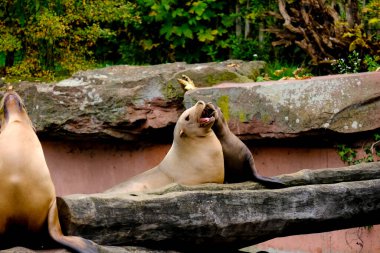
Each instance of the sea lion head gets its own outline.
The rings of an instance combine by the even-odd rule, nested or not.
[[[210,103],[206,103],[203,101],[198,101],[194,106],[184,111],[179,118],[176,125],[175,132],[174,130],[175,135],[179,135],[181,137],[204,137],[212,131],[211,128],[215,121],[215,115],[214,117],[216,111],[214,106]]]
[[[3,130],[9,122],[13,120],[18,121],[26,121],[33,127],[32,123],[29,118],[23,101],[21,97],[14,91],[10,90],[5,93],[0,103],[0,116],[1,130]]]

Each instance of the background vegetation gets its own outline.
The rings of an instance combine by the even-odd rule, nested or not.
[[[380,0],[348,0],[325,1],[305,0],[300,1],[288,0],[228,0],[224,1],[212,0],[187,1],[169,0],[31,0],[2,0],[0,4],[0,74],[9,78],[14,77],[23,79],[34,78],[42,78],[50,80],[69,75],[78,70],[116,64],[155,64],[179,61],[191,63],[226,60],[231,58],[246,60],[266,60],[273,69],[288,71],[301,67],[307,68],[315,74],[356,72],[374,70],[380,66]],[[280,75],[272,75],[271,78],[280,78]]]

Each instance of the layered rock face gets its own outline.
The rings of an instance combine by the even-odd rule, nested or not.
[[[243,140],[298,137],[331,133],[360,133],[380,128],[380,72],[317,77],[304,80],[291,80],[264,82],[253,82],[259,73],[266,65],[262,62],[227,61],[220,63],[193,64],[177,63],[149,66],[116,66],[77,73],[70,78],[56,83],[46,84],[24,82],[13,86],[25,100],[30,116],[40,136],[88,139],[103,139],[146,142],[171,142],[173,128],[179,116],[186,107],[190,107],[199,99],[213,102],[219,106],[228,120],[231,130]],[[176,80],[184,74],[189,76],[198,88],[187,93]]]
[[[199,87],[210,86],[222,82],[246,82],[253,81],[265,66],[264,62],[227,61],[220,63],[190,64],[180,63],[165,64],[152,66],[116,66],[77,73],[70,78],[56,83],[46,84],[29,83],[25,82],[13,86],[25,100],[28,111],[34,124],[40,136],[88,139],[117,139],[131,141],[160,141],[169,142],[172,137],[172,130],[179,116],[184,109],[182,102],[185,91],[177,81],[183,75],[189,75]]]
[[[219,106],[227,119],[231,130],[242,138],[247,139],[300,137],[310,134],[323,134],[327,132],[342,133],[356,133],[374,130],[380,128],[380,72],[317,77],[304,80],[289,80],[259,83],[249,83],[239,84],[227,83],[208,88],[192,90],[185,94],[184,104],[189,107],[199,99],[215,103]]]

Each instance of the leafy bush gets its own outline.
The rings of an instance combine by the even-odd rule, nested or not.
[[[352,52],[352,53],[348,55],[348,59],[341,58],[336,61],[333,65],[333,67],[337,73],[341,74],[350,73],[358,73],[360,70],[362,59],[359,58],[359,53],[355,51]]]
[[[52,78],[52,73],[58,71],[69,75],[75,71],[93,66],[97,56],[95,54],[98,40],[110,41],[119,36],[118,31],[126,28],[130,23],[139,22],[138,16],[134,14],[134,5],[121,0],[97,1],[79,1],[71,0],[55,1],[41,0],[37,1],[19,0],[12,1],[0,1],[0,34],[2,38],[0,42],[0,50],[5,56],[5,70],[9,76],[19,76],[24,78],[39,77],[43,75]],[[106,43],[102,47],[108,47]]]
[[[349,165],[357,164],[365,162],[370,162],[379,161],[380,157],[380,146],[379,148],[380,140],[380,134],[375,133],[374,136],[373,141],[370,142],[370,144],[364,145],[362,149],[363,153],[364,153],[361,158],[357,158],[358,152],[358,150],[348,146],[344,144],[337,145],[337,148],[338,154],[343,162],[347,163]]]
[[[343,73],[377,68],[380,60],[379,55],[380,4],[376,0],[368,1],[360,10],[361,23],[351,26],[344,22],[335,22],[335,20],[344,21],[345,8],[340,8],[340,17],[330,4],[340,5],[341,1],[325,2],[311,1],[306,1],[307,5],[291,0],[276,0],[264,1],[260,0],[234,1],[200,0],[191,1],[165,0],[109,0],[105,1],[95,0],[80,1],[70,0],[11,0],[0,2],[0,71],[10,76],[19,76],[23,78],[39,77],[44,74],[50,79],[57,75],[68,75],[76,71],[83,69],[116,64],[155,64],[178,61],[191,63],[226,60],[231,58],[247,60],[261,60],[284,63],[277,70],[291,66],[303,66],[311,62],[316,63],[325,59],[346,59],[336,66],[336,71]],[[301,30],[309,25],[293,22],[317,13],[313,20],[314,29]],[[349,62],[349,54],[359,53],[360,65],[359,69]],[[284,11],[293,16],[290,20],[295,29],[291,28],[284,20]],[[295,34],[283,27],[295,30]],[[326,31],[331,32],[329,36],[324,36]],[[273,33],[279,37],[275,41]]]

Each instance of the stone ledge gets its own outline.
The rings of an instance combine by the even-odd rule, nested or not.
[[[196,186],[171,185],[161,190],[145,194],[109,194],[73,195],[57,198],[62,226],[68,234],[79,235],[92,240],[102,245],[134,245],[156,249],[168,249],[194,252],[216,250],[234,250],[280,236],[328,231],[353,227],[380,224],[380,162],[333,169],[306,170],[280,177],[290,187],[276,190],[267,190],[252,182],[227,185],[212,184]]]

